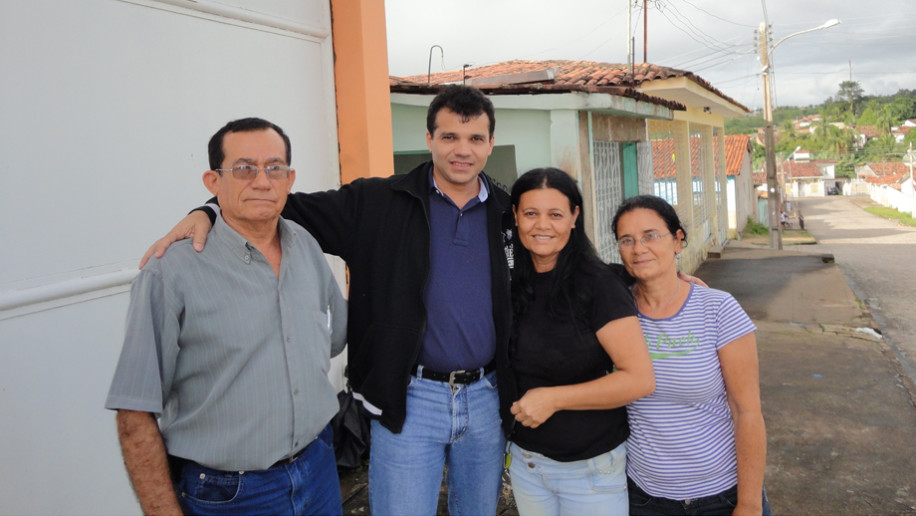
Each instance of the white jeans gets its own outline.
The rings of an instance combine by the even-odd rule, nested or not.
[[[626,469],[626,444],[623,443],[613,450],[589,459],[571,462],[561,462],[548,458],[541,454],[525,450],[511,442],[510,447],[511,460],[510,469],[512,491],[521,516],[572,515],[580,516],[615,515],[628,515],[628,499]]]

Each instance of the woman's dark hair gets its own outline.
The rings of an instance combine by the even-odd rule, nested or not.
[[[558,256],[548,304],[549,313],[555,316],[579,314],[585,316],[592,297],[587,282],[582,280],[607,267],[600,259],[582,227],[585,216],[582,196],[573,178],[560,169],[548,167],[530,170],[517,179],[511,190],[511,200],[514,211],[518,206],[522,195],[530,190],[551,188],[560,191],[569,201],[571,211],[579,210],[576,227],[572,228],[569,240]],[[516,230],[515,240],[516,256],[512,285],[514,312],[516,319],[527,311],[534,297],[534,265],[530,254],[521,244]]]
[[[646,209],[654,211],[662,218],[671,234],[676,235],[678,230],[681,230],[683,235],[683,244],[686,245],[687,241],[687,232],[682,226],[678,216],[674,208],[665,200],[659,197],[651,195],[638,195],[624,200],[619,206],[613,219],[612,228],[615,238],[619,238],[618,231],[618,221],[622,215],[636,209]]]

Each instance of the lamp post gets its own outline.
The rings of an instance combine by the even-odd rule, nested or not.
[[[794,33],[782,38],[771,47],[768,43],[768,27],[766,22],[761,23],[759,30],[761,63],[762,68],[764,103],[765,135],[765,155],[768,198],[767,202],[770,231],[770,248],[782,250],[782,239],[779,208],[780,192],[776,173],[775,154],[775,139],[773,129],[772,85],[770,78],[770,73],[772,69],[771,60],[772,52],[783,42],[792,37],[802,34],[831,27],[841,23],[836,19],[832,19],[819,26]]]

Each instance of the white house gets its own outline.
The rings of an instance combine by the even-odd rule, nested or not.
[[[193,207],[210,197],[200,178],[209,167],[206,146],[211,135],[229,120],[251,116],[266,118],[286,129],[292,143],[292,165],[299,170],[294,189],[309,191],[339,186],[344,150],[355,148],[337,130],[357,118],[342,116],[336,106],[349,87],[362,87],[360,72],[382,62],[378,82],[386,115],[374,115],[380,128],[361,132],[384,137],[386,169],[390,171],[390,125],[384,31],[357,30],[353,39],[382,54],[366,60],[369,65],[352,66],[355,52],[334,51],[331,29],[367,26],[359,6],[384,14],[384,5],[314,0],[279,2],[271,0],[43,0],[0,3],[0,85],[0,233],[7,244],[0,276],[0,514],[139,514],[139,508],[127,479],[115,431],[114,414],[102,408],[121,347],[129,286],[145,249]],[[330,377],[341,387],[343,361],[335,360]],[[342,286],[345,276],[342,261],[330,259]],[[356,155],[372,145],[372,137],[360,137]],[[357,102],[343,102],[364,116],[368,110]],[[337,73],[349,73],[344,83],[336,83]],[[372,98],[362,90],[355,98]],[[61,479],[47,489],[48,479]]]

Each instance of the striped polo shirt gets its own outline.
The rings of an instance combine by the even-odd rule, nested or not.
[[[717,352],[723,346],[755,330],[755,326],[734,298],[726,292],[692,285],[687,300],[678,313],[667,319],[655,319],[639,314],[639,319],[655,370],[656,391],[651,395],[628,404],[628,418],[631,432],[628,442],[628,476],[649,495],[673,499],[685,499],[713,495],[737,485],[737,464],[733,422]]]
[[[281,218],[277,224],[283,251],[278,278],[264,255],[218,216],[202,253],[194,252],[189,239],[173,244],[161,259],[152,259],[133,282],[123,349],[105,405],[108,409],[124,409],[156,413],[168,453],[212,468],[234,471],[263,469],[307,446],[339,410],[335,390],[328,377],[331,356],[340,353],[345,344],[347,314],[346,303],[318,244],[306,230]]]

